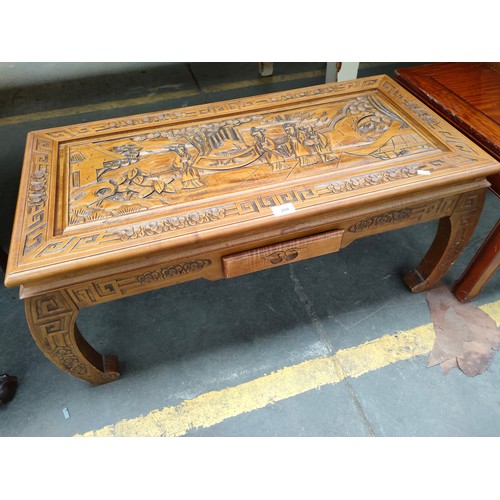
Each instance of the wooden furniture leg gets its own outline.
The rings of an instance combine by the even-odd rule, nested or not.
[[[470,300],[478,295],[481,291],[483,287],[495,272],[500,264],[500,256],[498,249],[500,245],[500,218],[468,265],[461,277],[452,286],[452,292],[459,301],[464,302]],[[487,178],[491,184],[490,190],[500,199],[500,173]]]
[[[459,255],[470,239],[478,222],[485,199],[486,188],[461,195],[451,215],[440,220],[435,238],[429,250],[417,268],[404,276],[405,281],[413,293],[425,291],[436,285],[443,277]]]
[[[118,358],[112,355],[101,356],[81,335],[76,325],[76,318],[78,314],[78,309],[65,290],[58,290],[26,299],[25,304],[26,316],[32,335],[42,352],[59,368],[75,377],[97,385],[113,381],[120,376]]]
[[[465,270],[460,279],[455,282],[452,287],[452,292],[459,302],[464,302],[470,300],[478,295],[486,283],[496,271],[500,264],[500,254],[498,251],[500,244],[500,219],[483,243]]]

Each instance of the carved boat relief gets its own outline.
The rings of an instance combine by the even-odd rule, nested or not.
[[[216,121],[202,122],[182,128],[160,128],[123,138],[73,145],[69,147],[68,225],[74,225],[187,202],[237,191],[244,191],[247,185],[256,186],[272,185],[287,180],[297,180],[337,169],[349,168],[434,150],[434,146],[412,128],[386,105],[381,97],[369,94],[355,98],[326,104],[305,106],[281,112],[263,113]]]

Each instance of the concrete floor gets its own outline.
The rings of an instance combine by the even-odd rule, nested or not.
[[[423,326],[431,321],[425,294],[412,295],[401,280],[401,274],[417,265],[432,240],[436,225],[431,223],[358,240],[342,252],[221,282],[195,281],[80,311],[79,328],[100,351],[118,354],[122,364],[122,379],[96,388],[62,373],[42,355],[29,334],[17,289],[0,288],[0,371],[18,376],[19,386],[14,400],[0,408],[0,437],[70,436],[91,433],[110,435],[247,436],[331,437],[338,436],[500,436],[500,359],[496,358],[483,374],[470,379],[457,369],[444,376],[439,367],[427,368],[427,354],[418,354],[337,380],[333,377],[319,387],[309,380],[324,358],[349,349],[360,353],[365,343]],[[255,63],[218,64],[194,63],[150,67],[140,71],[0,90],[1,181],[0,185],[1,247],[8,248],[26,133],[30,130],[196,104],[323,83],[325,63],[276,63],[274,78],[259,79]],[[471,242],[444,280],[448,286],[458,278],[498,217],[498,202],[491,194]],[[500,280],[497,274],[473,303],[480,306],[500,301]],[[387,73],[392,76],[396,65],[361,64],[359,76]]]

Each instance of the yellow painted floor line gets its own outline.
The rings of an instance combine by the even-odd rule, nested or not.
[[[347,377],[358,377],[364,374],[384,367],[396,362],[410,359],[416,356],[428,354],[433,348],[435,337],[434,326],[430,323],[407,331],[381,337],[352,348],[340,350],[332,356],[316,358],[288,367],[239,385],[203,394],[191,400],[184,401],[178,405],[152,411],[146,415],[122,421],[95,431],[86,432],[83,436],[113,436],[134,437],[183,436],[191,429],[210,427],[227,419],[318,388],[328,384],[335,384]],[[500,325],[500,300],[480,307]]]
[[[156,93],[141,97],[65,108],[47,111],[37,112],[8,117],[0,118],[0,126],[10,125],[53,118],[106,110],[147,104],[197,95],[201,93],[196,89],[185,89],[187,90],[172,91]],[[279,75],[257,79],[222,83],[201,88],[202,93],[212,93],[266,84],[302,79],[313,78],[321,76],[325,74],[325,70],[317,70],[313,71],[283,75]]]

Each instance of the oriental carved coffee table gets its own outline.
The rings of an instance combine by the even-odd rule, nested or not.
[[[41,350],[54,364],[74,376],[97,385],[119,378],[118,357],[97,353],[76,328],[78,309],[198,278],[219,280],[338,251],[358,238],[438,219],[436,238],[420,264],[404,278],[413,293],[429,289],[440,280],[469,241],[482,209],[489,176],[500,171],[498,163],[386,75],[179,109],[32,132],[28,136],[6,278],[7,287],[19,285],[31,333]]]

